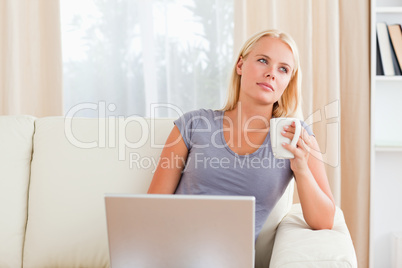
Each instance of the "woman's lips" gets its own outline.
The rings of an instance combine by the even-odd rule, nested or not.
[[[258,85],[264,89],[268,91],[269,91],[273,92],[274,90],[272,86],[270,84],[266,83],[257,83],[257,85]]]

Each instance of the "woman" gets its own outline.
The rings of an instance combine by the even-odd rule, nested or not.
[[[273,117],[294,117],[300,102],[301,73],[297,48],[294,41],[285,33],[275,30],[269,30],[254,35],[243,46],[233,69],[227,102],[223,110],[198,110],[187,113],[175,121],[175,125],[167,140],[151,184],[148,193],[181,194],[240,195],[256,196],[256,238],[269,214],[285,190],[292,177],[296,180],[298,192],[305,220],[314,229],[332,229],[335,207],[318,144],[309,127],[305,124],[296,148],[284,143],[283,147],[293,153],[295,157],[289,160],[275,159],[271,150],[269,133],[269,120]],[[295,131],[294,123],[283,130],[282,135],[292,139]]]

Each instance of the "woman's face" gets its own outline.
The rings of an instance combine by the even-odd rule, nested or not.
[[[294,67],[294,63],[293,54],[289,46],[278,38],[267,37],[263,37],[256,42],[252,51],[248,54],[246,58],[240,58],[236,66],[237,74],[241,76],[240,93],[239,99],[243,104],[248,103],[256,105],[273,105],[281,96],[289,84]]]

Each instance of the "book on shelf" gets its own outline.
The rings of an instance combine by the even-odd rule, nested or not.
[[[402,68],[402,29],[400,24],[394,24],[392,25],[388,25],[388,29],[391,41],[392,46],[394,50],[394,52],[396,56],[397,67],[401,72]]]
[[[378,35],[377,34],[376,43],[376,75],[384,76],[382,75],[384,75],[384,71],[382,65],[381,57],[380,55],[378,39]]]
[[[378,46],[381,59],[382,67],[384,75],[389,76],[401,75],[401,70],[399,66],[395,51],[392,45],[389,33],[387,24],[384,22],[378,22],[376,26],[377,30]]]

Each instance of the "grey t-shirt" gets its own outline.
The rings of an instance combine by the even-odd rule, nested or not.
[[[228,146],[223,135],[223,121],[224,111],[200,109],[186,113],[173,122],[178,128],[189,151],[186,164],[175,194],[229,195],[254,196],[256,200],[255,213],[255,240],[258,236],[262,227],[271,211],[286,189],[293,176],[289,160],[277,159],[273,156],[270,143],[270,136],[268,132],[263,144],[252,154],[240,155],[232,151]],[[304,124],[303,125],[312,136],[311,129]]]

